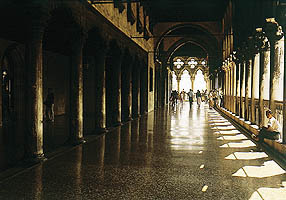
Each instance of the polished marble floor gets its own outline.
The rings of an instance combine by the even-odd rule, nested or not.
[[[195,103],[190,110],[187,102],[172,108],[167,108],[152,112],[138,120],[133,121],[113,130],[106,134],[89,140],[84,144],[73,148],[49,159],[43,163],[30,168],[14,176],[0,182],[0,199],[44,199],[51,200],[96,199],[157,200],[175,200],[184,199],[197,200],[208,199],[212,200],[221,199],[230,200],[247,199],[256,200],[261,199],[265,200],[286,199],[286,177],[285,170],[278,165],[274,160],[259,148],[242,133],[214,110],[203,104],[199,109]]]

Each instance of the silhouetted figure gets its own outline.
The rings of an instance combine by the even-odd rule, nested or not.
[[[201,96],[201,94],[199,90],[198,89],[196,95],[198,107],[200,107],[202,101]]]
[[[192,108],[193,99],[194,95],[192,90],[191,88],[187,94],[189,98],[190,109],[191,108]]]

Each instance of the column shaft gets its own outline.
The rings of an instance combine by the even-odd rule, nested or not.
[[[248,59],[248,61],[246,63],[246,69],[245,90],[245,120],[249,121],[250,119],[250,114],[249,110],[250,112],[249,105],[249,100],[251,93],[251,81],[252,65],[252,59]]]
[[[245,111],[244,113],[245,106],[243,98],[245,98],[245,74],[246,64],[244,60],[243,63],[241,65],[241,71],[240,78],[241,76],[240,85],[241,86],[240,91],[240,117],[243,118],[245,117]]]
[[[252,70],[252,77],[251,98],[251,121],[254,125],[255,124],[257,120],[256,119],[255,111],[256,109],[255,99],[258,99],[259,97],[259,64],[260,54],[255,54]]]
[[[85,36],[83,32],[79,31],[80,32],[77,32],[73,41],[71,52],[72,52],[70,57],[71,61],[71,86],[70,97],[71,95],[70,102],[70,117],[71,127],[70,132],[70,142],[73,144],[77,144],[83,142],[83,68],[82,59],[83,59],[82,55],[83,47],[85,39]]]
[[[270,108],[275,115],[276,111],[276,105],[275,101],[282,101],[283,99],[283,85],[284,65],[284,36],[283,38],[277,41],[273,42],[271,42],[270,51],[270,57],[271,55],[270,64]]]
[[[269,100],[269,93],[270,73],[270,49],[264,49],[266,50],[262,50],[260,54],[260,58],[259,83],[259,126],[261,127],[265,125],[265,117],[266,119],[264,105],[264,100]]]
[[[103,48],[98,48],[95,55],[95,62],[96,64],[94,77],[95,85],[95,113],[95,132],[101,132],[106,130],[106,108],[105,106],[106,102],[105,100],[106,96],[105,77],[106,79],[105,71],[105,67],[106,51],[103,50],[106,49],[106,45],[100,45],[97,47],[101,47]]]
[[[237,103],[241,100],[239,99],[240,97],[240,79],[241,63],[237,63],[236,66],[236,75],[237,73],[236,80],[236,115],[239,116],[240,107],[239,105],[241,104]]]
[[[42,44],[43,37],[44,31],[44,27],[36,23],[32,25],[30,35],[30,37],[26,45],[26,51],[27,73],[28,77],[27,78],[27,114],[26,118],[28,144],[27,155],[28,159],[40,159],[44,158],[43,147],[43,81]]]

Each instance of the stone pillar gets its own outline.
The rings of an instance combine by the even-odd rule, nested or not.
[[[27,65],[27,106],[26,119],[27,133],[27,142],[26,157],[28,161],[36,162],[44,159],[43,144],[43,80],[43,63],[42,44],[44,32],[44,23],[41,21],[31,19],[31,25],[29,35],[26,44],[26,53],[25,57]]]
[[[256,111],[255,99],[258,99],[259,97],[259,66],[260,54],[256,53],[254,57],[253,65],[252,70],[252,75],[251,80],[252,78],[251,98],[251,123],[254,124],[256,123],[256,119],[255,112],[256,114],[255,109]]]
[[[83,48],[86,37],[86,33],[82,30],[75,30],[74,37],[72,43],[70,59],[71,61],[71,78],[70,85],[71,83],[70,89],[71,87],[70,96],[70,121],[71,125],[70,132],[70,143],[74,144],[78,144],[84,142],[83,137]]]
[[[140,106],[139,103],[140,89],[139,91],[140,85],[140,78],[139,80],[140,74],[139,67],[138,58],[135,58],[135,62],[132,67],[132,118],[137,118],[140,116],[139,111]],[[161,82],[159,82],[159,88],[158,86],[159,91],[158,93],[160,94],[159,99],[159,104],[161,107],[161,91],[162,89],[160,88]],[[161,76],[161,72],[159,72],[160,74],[160,78]]]
[[[241,77],[240,82],[240,106],[241,104],[240,109],[240,117],[243,118],[245,117],[245,107],[244,103],[243,98],[245,98],[245,75],[246,63],[244,60],[241,64],[240,77]]]
[[[122,81],[122,89],[121,102],[122,102],[121,106],[122,114],[121,112],[122,117],[121,117],[123,122],[126,122],[131,120],[131,98],[132,100],[131,85],[132,65],[134,61],[131,59],[129,53],[128,54],[126,53],[121,67],[122,67],[121,79]]]
[[[248,121],[250,120],[249,103],[249,98],[251,98],[251,78],[252,74],[251,76],[252,70],[252,59],[251,57],[247,59],[246,63],[246,67],[245,82],[245,117],[244,117],[246,121]]]
[[[192,76],[191,79],[191,87],[194,92],[194,85],[195,77]]]
[[[275,101],[282,101],[283,99],[283,86],[284,64],[284,39],[282,29],[282,27],[278,25],[274,18],[267,18],[266,21],[265,31],[268,39],[269,39],[270,43],[270,108],[275,116],[276,112],[276,106]]]
[[[239,97],[240,99],[240,87],[241,89],[240,83],[240,79],[241,63],[237,62],[236,65],[236,75],[237,73],[236,80],[236,112],[235,112],[238,117],[240,113],[239,111],[240,111],[239,103],[238,102],[240,101]]]
[[[106,119],[107,127],[115,127],[121,125],[121,70],[122,54],[120,48],[115,40],[111,40],[109,46],[109,50],[107,55],[106,64]]]
[[[148,109],[148,80],[148,68],[144,61],[143,61],[140,66],[140,114],[142,115],[147,113]],[[168,80],[168,74],[167,72],[166,81],[166,85],[165,83],[166,88],[165,95],[165,99],[167,99],[168,95],[168,85],[169,87]],[[167,101],[166,103],[168,103]]]
[[[101,40],[99,44],[96,46],[98,47],[95,53],[95,62],[96,64],[94,77],[95,85],[95,114],[95,133],[99,133],[107,131],[106,130],[106,111],[105,104],[106,104],[105,100],[106,96],[105,77],[105,65],[106,53],[107,45]]]
[[[264,104],[264,100],[269,100],[269,94],[270,74],[270,45],[267,38],[266,39],[265,33],[262,32],[262,28],[261,30],[260,28],[259,33],[258,39],[260,39],[262,43],[260,47],[260,51],[259,78],[259,125],[260,127],[264,126],[266,116],[265,115]]]
[[[180,91],[180,82],[181,78],[177,77],[177,88],[178,94]]]
[[[232,87],[233,85],[232,89],[233,87],[232,97],[233,101],[232,110],[233,113],[236,113],[236,107],[237,101],[236,97],[237,93],[237,89],[236,89],[237,87],[236,82],[237,84],[236,80],[237,78],[236,79],[237,74],[236,76],[237,72],[236,74],[237,69],[236,71],[236,66],[234,62],[233,64],[232,67],[233,65],[232,72],[233,70],[232,79]]]

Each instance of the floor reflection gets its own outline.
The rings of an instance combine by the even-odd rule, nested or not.
[[[4,182],[0,183],[0,199],[113,199],[154,199],[158,200],[183,199],[280,199],[285,197],[286,173],[273,159],[265,153],[258,150],[255,144],[223,118],[215,110],[209,110],[205,103],[199,108],[194,104],[192,109],[189,108],[188,101],[186,103],[175,108],[169,109],[159,109],[117,128],[82,145],[77,146],[64,153]]]

